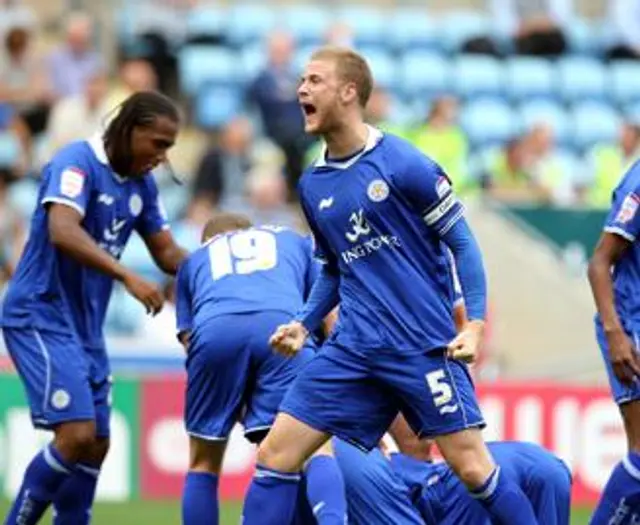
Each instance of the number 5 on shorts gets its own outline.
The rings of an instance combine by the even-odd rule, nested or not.
[[[445,382],[446,376],[444,369],[439,369],[434,371],[430,372],[425,375],[426,381],[433,397],[434,403],[436,407],[441,407],[452,401],[452,390],[449,384]],[[443,413],[444,408],[439,412]]]

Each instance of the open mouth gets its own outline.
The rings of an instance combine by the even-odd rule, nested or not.
[[[313,105],[308,103],[304,103],[301,105],[303,111],[306,116],[310,116],[316,113],[316,107]]]

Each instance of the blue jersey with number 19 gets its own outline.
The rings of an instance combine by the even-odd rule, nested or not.
[[[310,240],[289,229],[278,226],[264,225],[244,230],[226,233],[214,237],[189,256],[179,270],[177,282],[177,314],[178,332],[193,330],[204,325],[205,321],[221,315],[271,311],[282,312],[292,317],[301,307],[317,275],[317,267],[312,258],[312,244]]]
[[[302,176],[299,189],[302,205],[316,241],[316,256],[340,276],[340,297],[339,328],[335,336],[336,342],[350,348],[370,349],[391,348],[396,350],[421,351],[445,347],[456,336],[452,313],[454,293],[450,264],[442,238],[463,215],[463,207],[455,197],[448,179],[439,166],[402,139],[369,127],[369,138],[364,150],[345,161],[332,161],[322,158]]]

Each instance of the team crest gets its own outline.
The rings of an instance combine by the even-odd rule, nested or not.
[[[389,186],[385,181],[380,179],[376,179],[370,183],[367,190],[367,194],[370,200],[374,202],[380,202],[384,200],[388,197],[389,193]]]
[[[72,168],[72,167],[64,170],[61,175],[60,184],[60,193],[66,197],[73,199],[77,197],[82,193],[85,181],[85,174],[77,168]]]
[[[141,213],[143,205],[142,199],[139,194],[135,193],[130,196],[129,202],[129,209],[131,214],[136,218]]]
[[[71,398],[69,394],[66,390],[60,389],[56,389],[53,393],[51,397],[51,404],[55,409],[59,410],[63,410],[67,408],[71,402]]]
[[[615,221],[621,223],[626,223],[632,220],[635,216],[637,212],[638,208],[640,204],[640,199],[637,195],[633,193],[629,193],[624,199],[616,217]]]

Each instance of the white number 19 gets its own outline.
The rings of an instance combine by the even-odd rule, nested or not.
[[[277,263],[276,239],[272,232],[257,230],[240,231],[230,236],[223,236],[213,241],[209,246],[210,265],[213,279],[216,280],[233,273],[238,274],[249,274],[257,271],[273,269]]]

